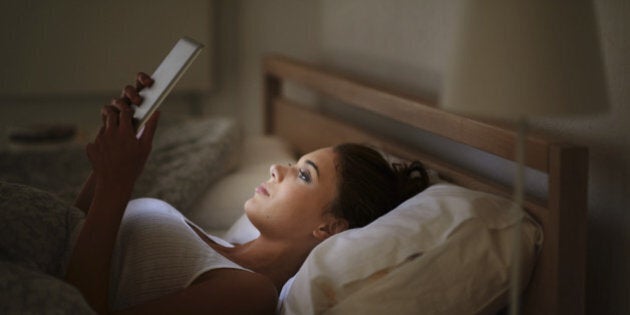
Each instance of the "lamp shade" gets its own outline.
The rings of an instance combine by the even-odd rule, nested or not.
[[[463,10],[450,62],[447,69],[440,104],[447,110],[482,116],[515,119],[526,117],[587,114],[603,111],[608,107],[605,78],[599,43],[598,30],[592,3],[586,0],[565,1],[535,0],[468,0]]]

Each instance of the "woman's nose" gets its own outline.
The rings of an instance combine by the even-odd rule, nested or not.
[[[272,164],[270,168],[270,176],[272,180],[278,181],[278,182],[282,180],[284,175],[284,170],[283,172],[282,166],[276,164]]]

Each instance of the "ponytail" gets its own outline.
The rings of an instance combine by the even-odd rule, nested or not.
[[[397,203],[399,204],[412,197],[429,186],[429,177],[427,172],[422,163],[418,161],[414,161],[408,164],[396,163],[391,164],[397,179],[397,190],[398,194],[397,199]]]

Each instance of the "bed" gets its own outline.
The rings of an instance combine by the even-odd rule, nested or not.
[[[300,106],[299,102],[288,98],[282,91],[287,82],[298,84],[348,105],[381,115],[406,125],[429,132],[498,156],[508,160],[514,160],[516,132],[508,127],[492,124],[445,112],[419,98],[398,93],[393,90],[348,77],[324,68],[281,56],[267,56],[263,62],[264,90],[263,108],[264,112],[265,132],[286,139],[299,154],[321,147],[343,142],[362,142],[373,143],[389,152],[408,159],[417,159],[458,185],[507,197],[511,197],[511,189],[424,153],[421,148],[417,148],[385,138],[372,130],[363,130],[310,107]],[[544,234],[544,242],[530,281],[522,297],[522,306],[524,314],[580,314],[584,313],[587,183],[588,161],[586,148],[556,141],[537,135],[527,137],[525,164],[530,167],[548,175],[548,194],[545,199],[527,196],[525,200],[525,209],[542,227]]]
[[[446,162],[405,141],[387,136],[371,127],[360,127],[323,106],[303,104],[303,100],[319,100],[320,96],[335,107],[346,106],[389,119],[409,128],[421,130],[512,161],[516,136],[510,127],[476,120],[445,112],[422,99],[347,76],[326,68],[278,55],[269,55],[262,60],[264,135],[244,137],[235,122],[229,119],[211,118],[196,119],[161,127],[150,159],[135,191],[136,197],[149,196],[167,200],[203,229],[233,242],[245,242],[257,235],[242,214],[242,204],[261,181],[266,179],[269,162],[286,163],[311,150],[344,142],[366,143],[378,148],[393,159],[420,160],[435,174],[436,183],[421,201],[401,204],[402,210],[420,203],[437,204],[440,211],[449,203],[434,196],[445,191],[461,195],[453,204],[469,203],[473,212],[480,199],[494,211],[488,216],[466,222],[482,222],[484,234],[458,226],[433,243],[401,236],[389,238],[390,228],[376,238],[375,228],[398,223],[388,214],[363,230],[352,231],[327,241],[316,248],[295,277],[282,290],[278,314],[322,313],[327,314],[378,313],[382,310],[398,313],[488,313],[505,312],[508,261],[512,254],[505,238],[514,229],[513,218],[501,217],[511,196],[511,189],[475,172]],[[525,271],[521,303],[524,314],[580,314],[584,313],[587,173],[587,149],[536,135],[526,138],[526,166],[546,175],[548,192],[545,198],[528,196],[524,202],[527,213],[531,252],[530,270]],[[430,299],[408,303],[404,299],[416,300],[416,288],[432,289],[424,282],[428,274],[441,274],[412,267],[441,265],[427,260],[447,256],[435,254],[437,248],[448,248],[455,257],[470,255],[472,263],[486,262],[488,267],[475,273],[464,270],[448,272],[465,278],[466,292],[456,291],[445,296],[432,294]],[[348,256],[330,261],[331,254],[347,247],[349,238],[371,238],[371,242],[387,241],[386,247],[406,245],[400,257],[389,259],[389,255],[362,257],[365,267],[358,268]],[[470,253],[455,245],[485,234],[498,251]],[[462,301],[445,300],[461,293],[472,299],[473,309]],[[425,236],[429,239],[440,233],[424,234],[431,226],[423,226],[424,230],[414,230],[414,237]],[[461,212],[436,212],[442,217],[461,217]],[[334,286],[349,273],[357,274],[351,281]],[[421,252],[406,250],[415,246],[414,241],[427,247]],[[310,91],[306,96],[293,90],[296,86]],[[86,171],[84,164],[75,178],[83,177]],[[451,291],[447,281],[442,281],[445,291]],[[43,188],[56,187],[59,183],[49,183]],[[64,186],[64,197],[72,189]],[[347,270],[343,275],[334,275],[339,270]],[[451,306],[462,302],[464,309]],[[392,283],[400,289],[391,290]],[[174,174],[165,179],[163,174]],[[395,292],[405,292],[405,297]]]

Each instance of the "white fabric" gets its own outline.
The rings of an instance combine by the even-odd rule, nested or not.
[[[496,196],[448,184],[436,184],[412,198],[366,227],[343,232],[328,239],[314,249],[298,272],[282,306],[282,314],[418,314],[460,314],[492,312],[502,304],[509,285],[508,272],[513,261],[512,234],[518,222],[522,222],[522,249],[524,284],[531,273],[537,248],[542,243],[542,231],[528,216],[522,217],[511,211],[512,202]]]
[[[251,222],[248,218],[246,214],[243,214],[230,228],[223,237],[227,241],[236,244],[243,244],[253,240],[259,237],[260,233],[257,229]]]
[[[177,210],[163,201],[149,198],[140,198],[129,202],[121,223],[112,262],[110,294],[110,305],[117,310],[171,293],[189,286],[198,276],[207,271],[220,268],[227,268],[247,270],[221,255],[209,246],[191,227],[188,220]],[[206,235],[219,245],[231,247],[231,244],[211,235]]]
[[[244,202],[253,195],[255,187],[269,178],[269,168],[271,164],[295,162],[295,159],[287,144],[277,137],[251,135],[245,139],[242,147],[240,164],[237,170],[223,177],[208,189],[187,213],[187,217],[205,230],[222,235],[243,213]]]

